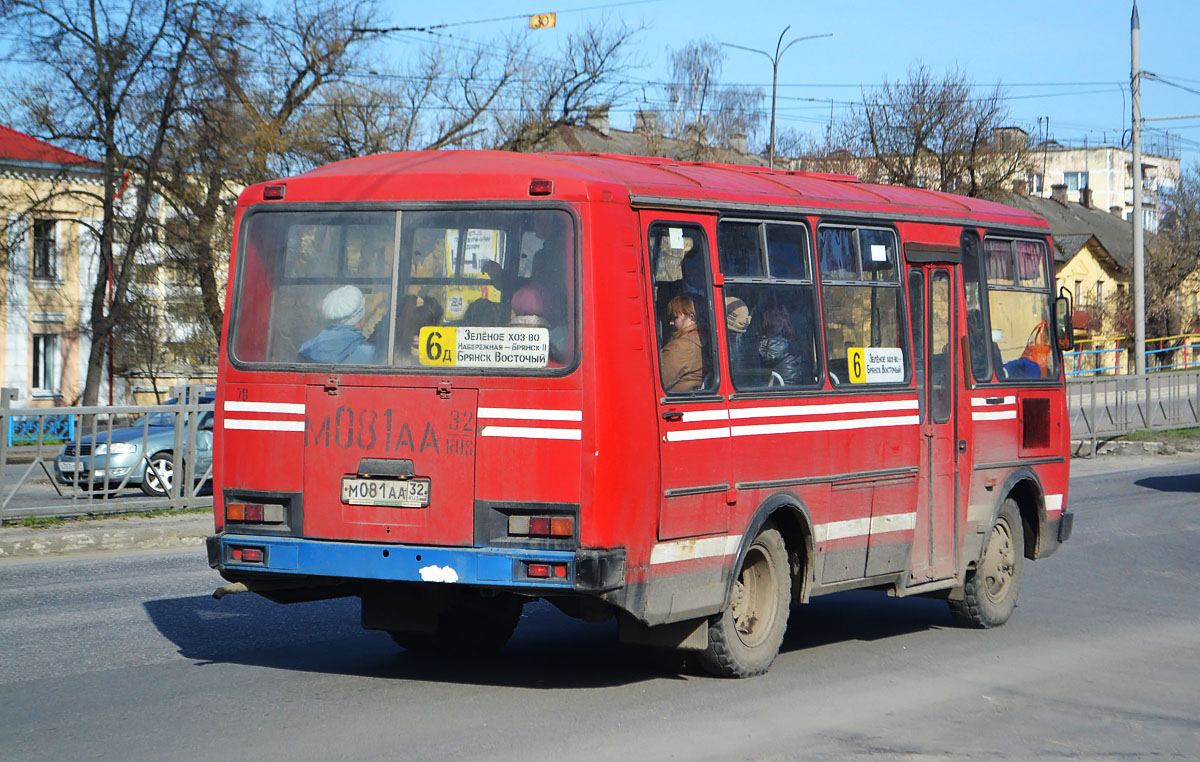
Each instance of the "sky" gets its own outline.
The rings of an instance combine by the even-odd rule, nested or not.
[[[1132,110],[1129,91],[1131,1],[1006,0],[1002,2],[867,0],[824,1],[753,0],[734,3],[711,0],[491,0],[452,0],[419,6],[385,4],[384,18],[402,26],[449,25],[438,30],[441,39],[483,42],[514,32],[526,35],[549,55],[565,42],[570,33],[603,16],[643,28],[631,48],[640,64],[628,77],[628,95],[616,104],[610,116],[615,127],[630,128],[643,83],[663,82],[669,72],[670,52],[703,38],[773,52],[781,31],[792,26],[784,39],[830,33],[831,37],[796,42],[780,60],[778,127],[821,134],[831,118],[873,86],[905,79],[908,69],[921,62],[937,76],[957,67],[984,91],[999,83],[1007,90],[1011,123],[1067,144],[1114,145],[1127,142]],[[1144,0],[1138,4],[1141,23],[1141,68],[1160,79],[1142,81],[1142,114],[1147,120],[1144,147],[1167,132],[1186,169],[1200,160],[1200,3],[1195,0]],[[768,110],[772,63],[766,56],[727,47],[721,82],[762,86]],[[525,14],[557,12],[556,28],[529,31]],[[394,44],[404,46],[429,35],[403,35]],[[766,119],[758,142],[766,140]],[[1190,119],[1157,119],[1192,115]]]

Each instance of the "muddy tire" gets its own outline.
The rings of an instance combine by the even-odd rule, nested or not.
[[[767,524],[750,545],[732,586],[728,604],[724,610],[710,619],[708,632],[709,646],[698,655],[701,663],[710,673],[718,676],[743,678],[763,674],[768,670],[778,653],[786,628],[789,614],[791,583],[786,545],[777,529]]]
[[[492,655],[501,650],[511,637],[520,619],[524,600],[516,595],[504,594],[493,597],[485,597],[475,594],[468,594],[439,615],[436,633],[418,632],[388,631],[395,643],[408,650],[421,651],[437,651],[449,657],[467,657]]]
[[[967,575],[962,600],[949,600],[951,612],[957,623],[963,626],[977,628],[990,628],[1004,624],[1012,615],[1018,598],[1024,559],[1023,527],[1016,502],[1009,497],[1002,505],[980,560]]]

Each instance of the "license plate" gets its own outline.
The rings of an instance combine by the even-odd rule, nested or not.
[[[353,505],[363,505],[409,507],[424,507],[429,504],[430,482],[429,478],[397,479],[387,479],[344,477],[342,481],[342,502]]]
[[[61,462],[58,464],[61,472],[66,473],[74,473],[76,469],[76,465],[75,462]]]

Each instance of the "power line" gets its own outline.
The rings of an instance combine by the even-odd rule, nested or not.
[[[526,19],[538,14],[534,13],[526,13],[493,18],[441,23],[422,26],[371,28],[356,28],[352,31],[363,33],[377,33],[381,34],[397,32],[416,32],[429,33],[435,30],[461,26],[474,25],[521,19]],[[557,12],[558,15],[595,10],[607,10],[619,7],[663,2],[663,0],[626,0],[625,2],[609,3],[578,8],[570,8],[566,10]]]

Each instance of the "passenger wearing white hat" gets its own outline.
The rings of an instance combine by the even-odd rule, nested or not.
[[[303,362],[322,363],[371,364],[375,363],[376,349],[361,332],[366,312],[366,300],[361,290],[349,284],[333,290],[322,300],[321,309],[327,323],[321,333],[305,342],[299,350],[299,359]]]

